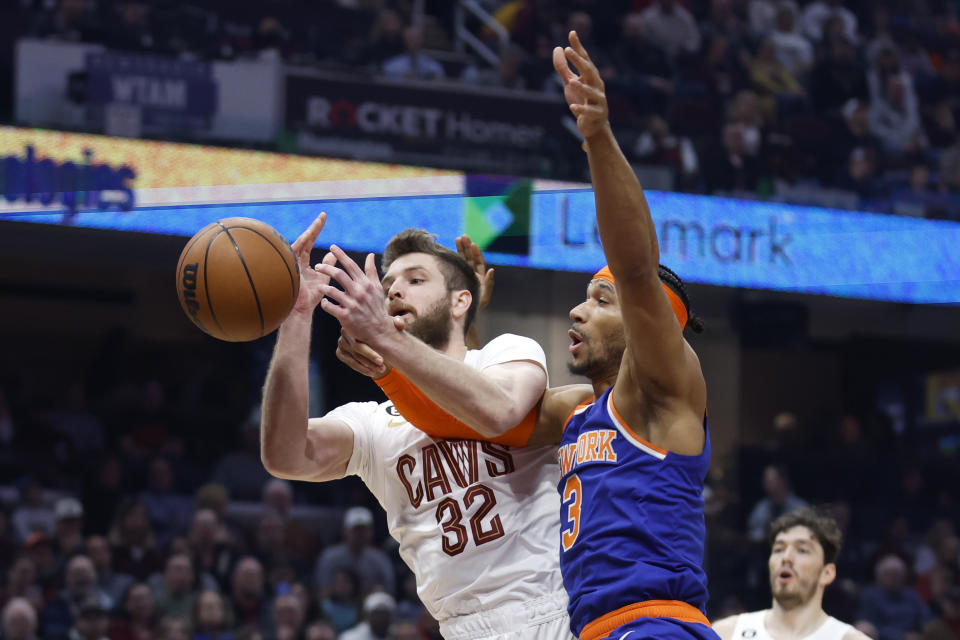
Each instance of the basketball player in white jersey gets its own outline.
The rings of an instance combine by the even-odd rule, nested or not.
[[[786,514],[771,523],[769,533],[771,548],[768,564],[773,601],[771,608],[728,617],[713,623],[713,627],[723,640],[869,640],[868,636],[849,625],[827,615],[822,608],[823,591],[836,579],[836,561],[842,542],[842,534],[834,519],[829,515],[813,508],[805,507]]]
[[[361,335],[428,396],[458,397],[459,403],[443,407],[453,416],[479,424],[491,434],[503,433],[532,416],[547,383],[544,352],[533,340],[507,334],[490,341],[483,349],[468,351],[463,338],[476,309],[477,277],[461,256],[437,244],[429,234],[412,230],[396,235],[385,250],[382,286],[370,254],[363,271],[335,246],[319,265],[309,266],[309,255],[325,219],[322,214],[292,246],[298,257],[302,284],[296,306],[280,328],[263,393],[261,454],[267,470],[280,478],[320,482],[358,474],[385,509],[390,533],[400,544],[400,554],[416,575],[420,599],[439,623],[446,640],[567,640],[571,638],[556,543],[559,526],[558,469],[555,446],[512,448],[490,442],[434,439],[411,426],[389,402],[350,403],[319,418],[308,418],[308,356],[312,315],[318,303],[347,326],[358,317],[375,335]],[[331,275],[341,283],[343,291],[330,286]]]

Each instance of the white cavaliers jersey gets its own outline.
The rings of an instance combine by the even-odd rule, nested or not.
[[[438,621],[512,604],[525,603],[564,591],[559,568],[560,503],[556,487],[560,479],[555,446],[517,448],[479,441],[434,439],[410,425],[389,402],[350,403],[326,414],[349,425],[354,432],[354,450],[347,467],[347,475],[359,475],[386,511],[390,534],[399,542],[400,555],[416,575],[419,598]],[[534,361],[546,370],[544,351],[531,339],[504,333],[481,349],[468,351],[464,362],[478,370],[510,361]]]
[[[736,624],[732,638],[734,640],[777,640],[766,629],[764,622],[766,615],[772,611],[768,609],[738,615]],[[853,627],[832,617],[828,617],[826,621],[817,629],[803,638],[803,640],[840,640]]]

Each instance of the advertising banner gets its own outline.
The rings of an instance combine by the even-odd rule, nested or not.
[[[535,166],[561,144],[569,144],[574,138],[564,127],[563,121],[569,113],[561,97],[493,89],[479,90],[460,85],[358,79],[332,74],[287,73],[285,84],[285,126],[299,133],[298,143],[304,152],[347,154],[354,149],[386,159],[455,157],[460,165]]]
[[[105,52],[88,52],[86,56],[86,102],[92,122],[103,122],[105,106],[117,104],[131,106],[140,110],[144,130],[164,131],[171,130],[209,129],[217,108],[217,87],[210,62],[184,61],[165,57]]]
[[[489,263],[592,273],[605,262],[596,226],[594,195],[587,185],[565,184],[392,165],[333,160],[199,146],[117,139],[0,127],[2,206],[0,221],[8,220],[190,236],[207,224],[227,217],[244,216],[263,220],[293,241],[321,210],[329,215],[320,243],[363,252],[380,252],[393,234],[408,227],[426,228],[451,248],[456,237],[466,232],[483,248]],[[960,223],[657,191],[646,192],[658,235],[661,262],[676,270],[685,280],[713,285],[915,303],[960,303]],[[81,185],[65,194],[50,186],[64,183]]]

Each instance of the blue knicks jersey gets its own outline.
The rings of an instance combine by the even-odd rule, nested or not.
[[[572,632],[579,636],[584,626],[612,611],[639,602],[654,600],[675,600],[685,602],[703,611],[708,597],[706,576],[702,567],[705,529],[702,490],[710,459],[709,431],[705,435],[705,444],[700,456],[687,456],[667,452],[636,436],[615,412],[610,388],[594,403],[576,411],[566,425],[558,454],[561,471],[561,571],[568,596]]]

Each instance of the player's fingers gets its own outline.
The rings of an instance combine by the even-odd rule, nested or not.
[[[568,35],[568,40],[569,38],[571,48],[584,59],[588,61],[591,61],[589,54],[586,50],[581,41],[578,34],[575,30],[571,30]]]
[[[601,102],[606,99],[605,92],[599,87],[589,85],[580,80],[574,82],[575,83],[582,96],[593,102]]]
[[[330,250],[337,258],[338,261],[349,276],[355,280],[363,279],[364,273],[356,262],[345,253],[341,248],[336,245],[331,245]]]
[[[371,369],[375,369],[383,364],[383,359],[379,354],[366,344],[355,340],[343,331],[338,341],[338,350],[349,355],[360,364]]]
[[[336,357],[342,362],[355,371],[363,375],[373,378],[376,372],[375,368],[356,359],[350,352],[343,351],[339,346],[336,351]]]
[[[311,224],[294,242],[291,246],[294,251],[298,256],[305,250],[308,252],[315,244],[318,236],[325,224],[326,216],[326,212],[321,212],[315,220]]]
[[[558,46],[554,48],[553,55],[553,64],[556,71],[560,76],[562,80],[566,83],[577,77],[569,67],[565,54],[564,49]]]
[[[342,307],[351,307],[355,301],[353,297],[348,293],[338,288],[331,285],[322,285],[320,289],[324,297],[332,300]]]
[[[599,84],[600,80],[599,72],[590,60],[582,56],[570,46],[564,49],[565,57],[577,68],[580,73],[582,78],[589,84],[594,85]]]
[[[325,297],[320,300],[320,305],[323,310],[338,320],[342,321],[347,318],[348,312],[327,298]]]
[[[340,284],[343,289],[344,296],[353,299],[358,295],[356,282],[342,269],[327,264],[321,263],[316,266],[315,270]],[[337,289],[328,284],[329,289]]]
[[[378,287],[382,288],[376,266],[375,257],[373,253],[368,253],[365,260],[364,271],[368,279]]]

